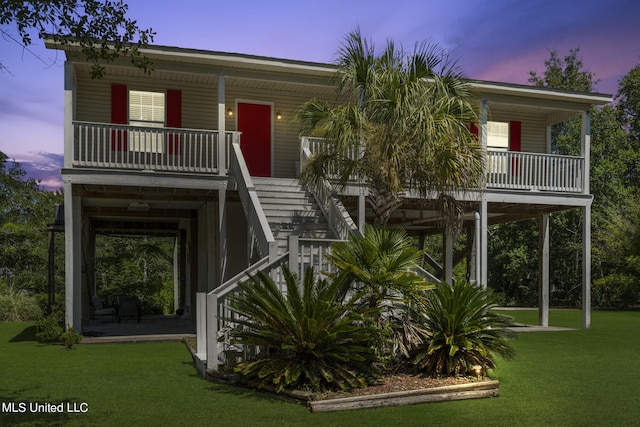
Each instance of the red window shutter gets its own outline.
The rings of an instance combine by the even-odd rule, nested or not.
[[[166,95],[167,102],[166,119],[166,126],[170,128],[182,128],[182,95],[180,90],[167,90]],[[168,142],[168,153],[178,155],[182,154],[182,136],[169,131]]]
[[[112,84],[111,89],[111,122],[114,124],[128,124],[128,91],[126,85],[116,84]],[[111,147],[113,151],[127,151],[127,132],[122,130],[117,130],[113,129],[111,133]]]
[[[521,152],[521,121],[509,121],[509,150],[514,151]]]
[[[477,125],[474,123],[470,123],[470,132],[477,137],[478,137],[479,133],[479,129]]]
[[[509,151],[520,152],[521,150],[521,121],[509,121]],[[512,175],[516,175],[518,172],[518,159],[513,157],[511,167],[511,171]]]

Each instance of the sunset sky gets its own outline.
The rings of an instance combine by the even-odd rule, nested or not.
[[[636,0],[496,0],[488,1],[466,0],[445,1],[433,0],[373,0],[363,1],[335,0],[313,1],[298,0],[242,1],[180,0],[178,9],[176,0],[129,0],[129,14],[142,28],[151,27],[156,33],[154,44],[330,63],[345,35],[358,26],[364,36],[371,39],[380,47],[390,38],[410,49],[421,40],[434,41],[451,52],[468,78],[526,84],[530,69],[542,74],[550,50],[557,49],[562,57],[572,48],[579,48],[584,64],[600,80],[596,92],[616,94],[619,79],[640,63],[640,3]],[[45,50],[42,41],[37,39],[27,52],[6,38],[0,37],[0,61],[8,70],[0,70],[0,150],[19,161],[30,175],[42,180],[43,187],[56,189],[62,185],[59,171],[62,165],[63,141],[63,53]],[[0,26],[2,30],[14,36],[18,33],[13,26]]]

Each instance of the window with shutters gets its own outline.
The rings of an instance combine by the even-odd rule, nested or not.
[[[164,151],[165,104],[165,94],[160,92],[153,92],[129,90],[129,125],[133,127],[130,131],[129,142],[129,151],[160,153]],[[160,128],[157,130],[148,128]],[[139,125],[141,128],[134,128]]]
[[[490,166],[490,172],[495,173],[506,173],[508,165],[506,153],[509,149],[509,123],[505,122],[501,122],[487,121],[487,150],[495,152],[501,152],[505,153],[504,155],[494,156]]]

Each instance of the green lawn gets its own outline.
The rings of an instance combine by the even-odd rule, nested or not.
[[[493,377],[501,381],[500,398],[362,410],[338,413],[312,414],[303,406],[274,399],[267,394],[206,382],[198,376],[192,365],[190,356],[182,343],[82,345],[70,352],[61,346],[41,345],[34,341],[32,323],[0,323],[0,402],[87,403],[88,412],[55,414],[0,413],[0,425],[117,425],[316,426],[450,426],[467,425],[490,426],[567,426],[638,425],[640,421],[639,364],[640,344],[640,312],[593,312],[592,329],[563,332],[524,332],[516,341],[517,359],[509,362],[500,361]],[[579,311],[551,311],[550,323],[555,326],[579,327],[581,320]],[[519,321],[535,321],[536,312],[508,312]]]

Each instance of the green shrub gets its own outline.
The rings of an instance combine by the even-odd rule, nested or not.
[[[68,326],[67,330],[61,333],[60,338],[61,344],[68,349],[72,349],[76,345],[82,340],[82,334],[76,332],[72,326]]]
[[[232,298],[232,309],[239,315],[236,321],[240,326],[231,331],[232,343],[260,347],[264,350],[256,357],[239,363],[234,370],[251,385],[256,387],[273,386],[279,392],[285,387],[311,390],[348,389],[366,385],[377,373],[374,363],[376,359],[373,347],[376,331],[362,322],[364,313],[353,312],[344,300],[346,292],[338,281],[314,280],[313,270],[307,270],[301,285],[288,269],[283,268],[287,292],[285,297],[270,277],[260,272],[248,281],[240,284],[241,291]]]
[[[44,343],[55,343],[60,342],[61,334],[63,333],[63,329],[60,325],[57,315],[53,314],[48,316],[44,316],[39,319],[36,324],[36,337],[39,342]]]
[[[452,286],[446,283],[441,283],[426,297],[425,310],[422,316],[423,327],[428,331],[422,344],[414,351],[413,364],[417,370],[432,374],[443,375],[471,374],[475,365],[480,365],[484,371],[495,368],[494,358],[498,355],[508,359],[514,357],[514,351],[508,340],[517,334],[508,328],[511,318],[492,311],[498,300],[490,291],[461,280]]]
[[[640,297],[640,285],[638,285],[638,279],[634,276],[622,273],[615,273],[594,281],[592,291],[593,305],[601,308],[618,309],[627,309],[638,304]]]
[[[14,322],[34,320],[38,318],[43,314],[36,299],[23,290],[15,290],[11,287],[3,285],[0,289],[0,321],[5,321]]]

